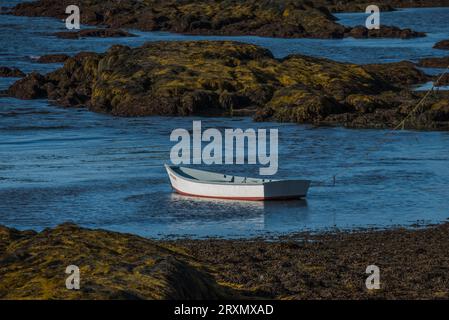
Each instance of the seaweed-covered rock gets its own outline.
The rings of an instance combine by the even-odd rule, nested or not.
[[[366,230],[349,232],[303,233],[284,235],[278,241],[212,239],[202,240],[182,239],[171,241],[151,240],[132,235],[100,230],[86,229],[68,223],[40,232],[17,230],[0,226],[0,299],[226,299],[244,298],[301,299],[449,299],[449,283],[447,245],[449,238],[449,223],[444,223],[423,228],[401,228],[385,230]],[[381,290],[366,291],[364,271],[374,260],[378,266],[383,266]],[[67,290],[65,284],[68,275],[64,272],[69,264],[80,267],[80,290]],[[434,105],[432,116],[436,118],[449,112],[448,102]]]
[[[445,121],[449,115],[449,100],[448,99],[439,101],[431,106],[430,114],[434,121]]]
[[[62,63],[66,61],[69,57],[68,55],[64,54],[50,54],[46,55],[43,55],[36,59],[36,62],[41,63]]]
[[[123,46],[114,46],[105,54],[83,53],[69,59],[62,68],[45,76],[39,76],[40,89],[47,92],[48,97],[63,105],[86,105],[95,111],[112,113],[118,115],[144,115],[159,114],[163,115],[230,114],[231,110],[246,107],[258,108],[271,101],[276,90],[292,88],[299,84],[317,92],[322,89],[321,94],[341,100],[348,93],[360,92],[379,93],[382,89],[394,87],[391,83],[382,82],[368,74],[362,67],[338,63],[328,60],[295,55],[279,60],[275,59],[268,50],[252,45],[233,42],[221,42],[195,41],[193,42],[164,42],[150,43],[135,49]],[[12,95],[20,97],[17,88],[30,81],[33,89],[37,74],[12,86],[10,91]],[[85,97],[79,104],[69,99],[74,96]]]
[[[449,223],[421,228],[401,228],[385,230],[367,230],[348,232],[341,231],[313,234],[305,232],[281,237],[281,241],[229,240],[214,239],[206,240],[189,240],[183,239],[171,243],[183,247],[195,257],[216,267],[216,276],[219,281],[243,289],[250,289],[254,294],[271,299],[439,299],[449,299],[449,282],[447,244],[449,240]],[[381,268],[381,290],[367,290],[365,284],[365,268],[374,262]]]
[[[406,8],[429,7],[445,7],[449,5],[448,0],[411,0],[407,1],[401,0],[378,0],[375,2],[370,2],[366,0],[316,0],[316,2],[324,5],[332,12],[365,12],[366,6],[373,4],[377,5],[382,12],[389,11],[393,11],[397,8]]]
[[[384,64],[374,64],[363,66],[366,71],[374,73],[378,76],[382,78],[383,81],[405,86],[415,84],[423,83],[429,80],[431,78],[420,70],[414,67],[414,63],[407,61],[402,61],[400,62]]]
[[[292,55],[282,59],[275,59],[269,50],[253,45],[228,41],[191,41],[187,42],[154,42],[135,49],[120,45],[114,46],[105,54],[81,53],[67,60],[63,67],[44,76],[32,74],[12,85],[8,92],[11,96],[28,99],[45,97],[63,106],[85,106],[93,111],[125,116],[160,115],[255,115],[256,120],[271,120],[321,124],[361,125],[358,119],[373,119],[364,124],[365,127],[395,126],[405,114],[388,109],[401,108],[404,99],[411,104],[418,99],[419,95],[399,93],[412,85],[429,81],[431,77],[426,75],[409,62],[361,66],[299,55]],[[419,125],[433,127],[432,123]]]
[[[357,26],[350,29],[344,35],[355,38],[397,38],[406,39],[426,36],[425,32],[420,32],[414,31],[410,29],[403,29],[393,26],[382,26],[378,29],[368,29],[363,26]]]
[[[4,66],[0,67],[0,77],[23,77],[26,75],[20,69],[13,67],[12,68],[8,67],[2,67]]]
[[[442,57],[426,58],[419,60],[418,65],[422,67],[439,68],[445,68],[449,66],[449,56],[445,57]]]
[[[89,37],[98,37],[102,38],[117,37],[133,37],[137,36],[124,30],[116,29],[84,29],[86,30],[72,31],[57,32],[53,34],[58,38],[67,39],[79,39]]]
[[[116,45],[104,54],[90,53],[81,53],[67,60],[62,68],[43,76],[33,74],[15,83],[9,90],[10,95],[21,98],[46,97],[58,104],[65,106],[84,106],[93,111],[122,116],[165,115],[255,115],[256,120],[272,120],[322,124],[352,125],[352,118],[371,119],[364,127],[380,127],[393,126],[402,120],[404,114],[396,110],[406,101],[411,104],[419,99],[419,94],[413,94],[407,89],[412,85],[426,82],[432,79],[409,62],[361,66],[299,55],[292,55],[282,59],[275,59],[269,50],[254,45],[228,41],[193,41],[189,42],[152,42],[138,48]],[[419,125],[433,127],[432,122]]]
[[[47,97],[47,92],[46,87],[47,81],[45,77],[37,73],[32,73],[27,75],[22,79],[21,79],[16,82],[10,87],[8,91],[10,95],[20,99],[32,99],[43,98]]]
[[[234,290],[217,284],[207,268],[175,246],[166,246],[140,237],[99,230],[90,230],[81,228],[73,224],[66,223],[53,229],[47,229],[39,233],[31,231],[20,231],[0,226],[0,299],[220,299],[240,296]],[[70,290],[66,289],[66,267],[72,265],[78,266],[80,270],[80,290]]]
[[[324,120],[328,115],[347,111],[345,107],[336,101],[333,97],[323,94],[317,90],[312,90],[303,85],[299,85],[279,90],[275,94],[272,100],[268,103],[267,107],[273,111],[272,118],[278,121],[300,122],[311,122],[318,123]]]
[[[12,14],[30,16],[48,16],[60,18],[66,17],[64,9],[68,4],[77,5],[83,10],[83,24],[98,25],[114,28],[134,28],[149,31],[168,31],[187,34],[234,35],[253,35],[273,37],[296,38],[308,37],[317,38],[343,38],[351,29],[338,24],[335,17],[329,12],[328,7],[331,3],[324,1],[314,2],[306,0],[293,1],[289,0],[228,0],[224,1],[192,0],[167,0],[163,1],[153,0],[144,1],[134,0],[127,1],[101,0],[41,0],[33,2],[21,3],[13,8]],[[420,36],[412,31],[396,29],[387,36],[409,37]],[[78,38],[77,34],[68,32],[59,35]],[[376,32],[377,36],[382,36],[382,32]]]
[[[440,86],[448,86],[449,84],[449,73],[445,73],[445,74],[437,76],[436,78],[438,81],[437,85]]]

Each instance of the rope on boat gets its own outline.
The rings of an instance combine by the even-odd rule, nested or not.
[[[403,120],[390,131],[385,133],[385,137],[392,134],[399,129],[404,130],[405,128],[406,121],[418,110],[428,97],[438,85],[441,80],[444,76],[449,70],[449,64],[444,71],[432,85],[432,86],[421,99],[417,104],[406,116]],[[382,145],[388,141],[387,139],[381,139],[380,143],[379,143],[373,148],[368,150],[365,154],[365,158],[371,153],[377,150],[379,150]],[[332,184],[334,187],[336,184],[336,179],[338,175],[344,171],[342,169],[341,171],[333,175],[332,178],[333,183]]]

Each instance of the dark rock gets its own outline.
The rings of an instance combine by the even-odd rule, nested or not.
[[[378,29],[368,29],[363,26],[357,26],[348,30],[344,35],[355,38],[399,38],[406,39],[426,36],[426,34],[422,32],[417,32],[410,29],[401,29],[397,27],[391,26],[382,26]]]
[[[137,36],[126,31],[118,29],[86,29],[84,30],[76,31],[56,32],[54,35],[59,38],[66,39],[79,39],[89,37],[98,37],[102,38],[117,37],[133,37]]]
[[[441,41],[437,43],[433,46],[433,48],[438,49],[445,50],[449,50],[449,40],[444,40],[442,41]]]
[[[430,113],[431,121],[447,121],[447,120],[449,116],[449,101],[447,98],[446,100],[442,100],[436,103],[431,106]]]
[[[430,77],[428,76],[422,71],[416,68],[412,62],[406,61],[400,61],[402,62],[383,64],[377,64],[365,65],[364,68],[367,71],[375,74],[383,80],[383,81],[393,83],[397,85],[407,86],[410,85],[423,83],[430,80]]]
[[[62,106],[84,106],[93,111],[122,116],[168,115],[217,115],[224,116],[253,114],[257,120],[270,120],[365,127],[393,127],[401,121],[419,100],[420,96],[410,91],[411,86],[431,81],[432,77],[426,75],[411,62],[404,62],[361,66],[299,55],[292,55],[282,59],[275,59],[268,50],[254,45],[227,41],[193,41],[189,42],[152,42],[135,49],[124,46],[113,46],[104,54],[82,53],[68,59],[63,67],[44,76],[33,74],[15,83],[9,90],[10,95],[20,98],[47,97]],[[434,128],[439,125],[417,114],[406,125],[411,128]],[[437,94],[422,105],[421,113],[426,113],[441,97]]]
[[[439,80],[438,81],[437,85],[440,86],[448,86],[449,84],[449,73],[445,73],[445,74],[441,76],[442,75],[440,75],[435,78]]]
[[[17,68],[13,67],[12,68],[6,67],[0,67],[0,77],[23,77],[26,75],[22,71]]]
[[[69,57],[68,55],[64,54],[47,54],[49,55],[44,55],[39,57],[36,61],[36,62],[41,63],[62,63],[66,61]]]
[[[8,90],[8,95],[21,99],[32,99],[43,98],[47,97],[47,91],[45,90],[45,86],[48,80],[43,76],[37,73],[33,72],[22,79],[14,83]]]
[[[449,56],[445,57],[427,58],[426,58],[419,60],[418,65],[422,67],[437,68],[445,68],[449,66]]]
[[[370,4],[374,4],[378,6],[381,12],[393,11],[397,8],[407,8],[430,7],[443,7],[448,6],[447,0],[412,0],[408,1],[400,0],[378,0],[374,3],[367,2],[366,0],[327,0],[323,1],[317,0],[318,3],[322,3],[332,12],[365,12],[366,7]]]
[[[83,23],[91,25],[105,25],[112,28],[134,28],[146,31],[169,31],[179,33],[212,35],[253,35],[274,37],[295,38],[311,37],[316,38],[341,38],[345,36],[346,28],[336,22],[336,18],[331,14],[329,9],[340,5],[341,1],[331,0],[310,1],[304,0],[293,1],[273,0],[266,1],[252,0],[228,1],[186,0],[167,0],[163,1],[153,0],[144,1],[134,0],[124,1],[106,0],[79,0],[75,1],[45,0],[41,0],[33,2],[19,4],[13,8],[13,14],[28,16],[48,16],[60,18],[66,17],[63,10],[68,4],[78,4],[83,11]],[[409,30],[401,30],[397,29],[390,31],[388,36],[395,36],[405,38],[419,35]],[[75,33],[63,32],[59,36],[76,39],[81,37]],[[349,3],[350,8],[366,8],[366,3],[359,1],[356,7]],[[381,0],[384,4],[378,4],[383,8],[390,7],[387,1]],[[381,36],[375,32],[376,36]]]

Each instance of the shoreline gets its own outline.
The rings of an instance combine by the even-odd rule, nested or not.
[[[100,1],[64,1],[60,7],[60,1],[52,0],[39,0],[27,3],[21,3],[11,8],[8,14],[36,17],[51,17],[61,19],[66,17],[63,8],[67,5],[77,5],[83,9],[83,16],[82,23],[91,26],[101,26],[110,29],[124,28],[145,31],[165,31],[188,35],[244,36],[246,35],[282,38],[306,38],[339,39],[347,37],[366,38],[376,38],[381,37],[406,39],[425,36],[427,34],[406,28],[402,29],[395,26],[384,26],[378,30],[369,30],[364,26],[349,27],[339,24],[333,13],[357,11],[364,12],[367,4],[363,2],[349,3],[322,1],[315,3],[308,1],[272,1],[260,2],[253,0],[247,0],[236,2],[225,2],[189,1],[181,2],[173,1],[141,3],[135,0],[129,1],[126,5],[110,1],[105,5]],[[396,6],[413,7],[412,3],[419,7],[434,7],[438,4],[445,5],[444,0],[440,2],[422,1],[416,1],[406,4],[395,2]],[[387,1],[381,1],[378,5],[382,10],[393,11],[395,6]]]
[[[43,298],[66,299],[233,299],[237,298],[244,299],[265,298],[272,299],[449,299],[449,255],[445,247],[449,239],[449,221],[413,230],[402,228],[314,234],[300,233],[280,240],[270,241],[253,239],[243,240],[204,239],[154,240],[124,233],[82,228],[69,222],[40,232],[30,231],[20,231],[0,226],[0,276],[5,280],[0,283],[0,299],[39,299]],[[81,272],[81,289],[74,291],[65,289],[65,265],[79,265]],[[367,265],[375,265],[380,268],[381,286],[380,290],[367,290],[365,286]]]

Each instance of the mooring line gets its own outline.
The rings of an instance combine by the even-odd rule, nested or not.
[[[438,85],[441,80],[444,76],[444,75],[448,73],[449,69],[449,64],[444,71],[432,85],[432,86],[420,100],[417,104],[406,116],[402,121],[391,130],[383,134],[386,136],[393,134],[399,129],[404,130],[405,128],[405,124],[409,117],[417,111],[427,98],[430,94]],[[380,147],[388,141],[388,140],[384,138],[373,148],[368,150],[365,154],[364,159],[371,153],[380,149]],[[349,170],[341,170],[332,176],[332,185],[335,186],[336,184],[337,176],[344,172]],[[326,181],[320,181],[324,183]]]
[[[400,128],[404,129],[405,123],[410,116],[418,110],[418,109],[421,105],[423,103],[438,84],[446,73],[447,73],[449,69],[449,65],[448,65],[444,72],[441,74],[435,82],[433,82],[432,86],[427,92],[424,96],[418,103],[412,111],[392,130],[396,130]]]

